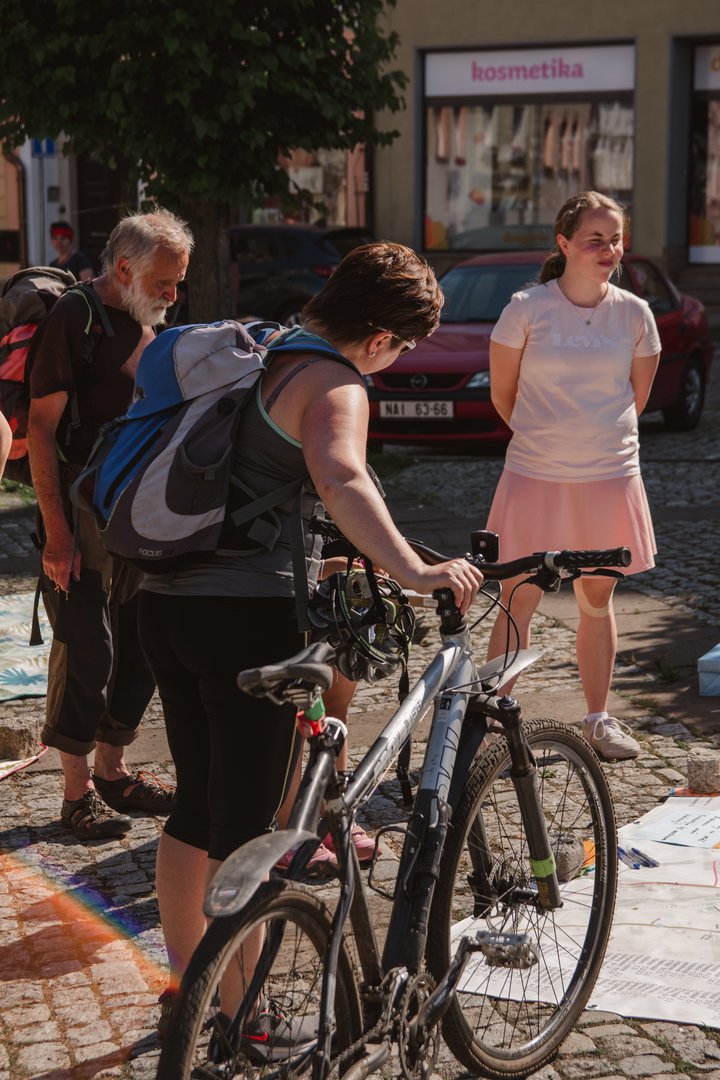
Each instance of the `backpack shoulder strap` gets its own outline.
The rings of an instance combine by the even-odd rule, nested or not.
[[[97,318],[102,328],[104,334],[108,337],[115,337],[115,332],[111,324],[105,307],[99,295],[93,286],[88,283],[78,283],[67,288],[66,292],[74,292],[83,296],[88,306],[89,312],[89,318],[84,331],[87,336],[91,333],[93,318]]]

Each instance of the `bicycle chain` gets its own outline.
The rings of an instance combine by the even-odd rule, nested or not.
[[[333,1059],[330,1071],[328,1075],[328,1080],[343,1066],[351,1063],[353,1055],[360,1049],[365,1049],[367,1042],[371,1041],[372,1037],[376,1035],[382,1035],[386,1030],[386,1024],[382,1016],[373,1027],[364,1032],[358,1040],[339,1054],[336,1058]]]

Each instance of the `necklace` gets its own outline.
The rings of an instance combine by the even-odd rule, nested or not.
[[[569,299],[558,284],[558,288],[563,297],[580,319],[584,322],[586,326],[590,326],[594,316],[599,306],[605,298],[607,292],[601,296],[590,310],[588,315],[588,309],[580,309],[572,302]]]

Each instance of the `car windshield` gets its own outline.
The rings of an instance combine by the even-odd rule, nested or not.
[[[531,264],[510,265],[480,265],[453,268],[442,277],[441,285],[445,295],[445,302],[441,317],[443,323],[495,322],[514,293],[531,284],[536,284],[539,268]]]
[[[374,238],[372,234],[359,229],[346,230],[348,231],[339,230],[328,234],[325,239],[326,246],[331,245],[329,249],[337,252],[343,257],[356,247],[373,242]]]

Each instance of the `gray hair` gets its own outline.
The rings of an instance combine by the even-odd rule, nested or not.
[[[194,239],[187,223],[168,210],[157,207],[149,212],[133,212],[122,218],[112,231],[101,256],[102,271],[114,275],[119,259],[125,258],[142,268],[152,257],[159,248],[171,254],[190,254],[194,246]]]

